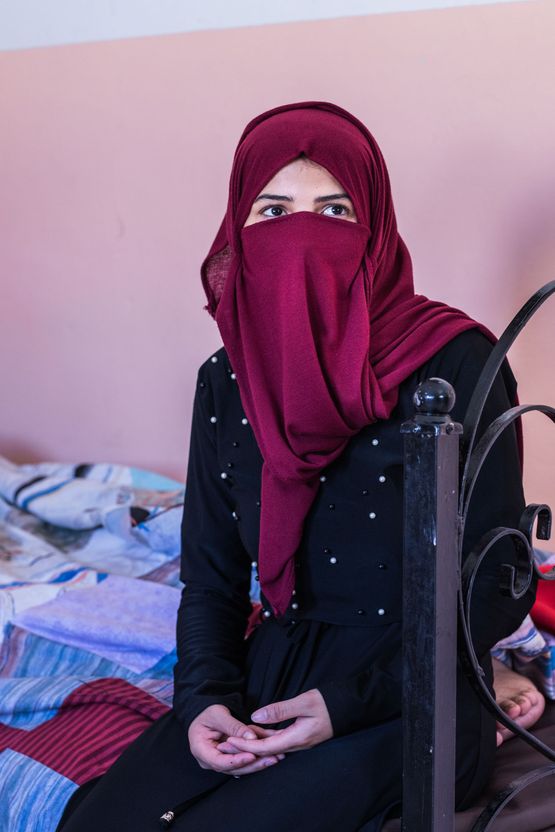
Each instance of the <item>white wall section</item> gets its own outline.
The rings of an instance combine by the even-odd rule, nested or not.
[[[335,0],[280,0],[276,2],[261,2],[257,0],[155,0],[0,0],[0,50],[6,50],[176,33],[182,32],[344,17],[362,15],[514,2],[534,2],[534,0],[344,0],[340,3]]]

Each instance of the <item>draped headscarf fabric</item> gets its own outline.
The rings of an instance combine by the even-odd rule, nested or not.
[[[345,110],[326,102],[304,102],[275,108],[253,119],[245,128],[234,157],[226,216],[201,270],[209,311],[215,318],[238,383],[241,401],[263,456],[260,533],[258,563],[262,591],[278,616],[287,610],[294,587],[294,558],[302,537],[304,521],[318,492],[321,472],[341,454],[350,438],[371,422],[388,418],[397,402],[399,384],[457,334],[477,326],[493,340],[493,335],[462,312],[414,293],[411,257],[397,230],[387,170],[380,149],[364,125]],[[349,195],[358,219],[356,223],[311,212],[298,212],[243,227],[256,197],[280,169],[302,155],[327,169]]]

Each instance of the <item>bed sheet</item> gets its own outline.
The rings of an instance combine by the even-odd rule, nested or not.
[[[82,783],[104,772],[135,737],[170,707],[173,690],[172,673],[175,660],[175,618],[180,595],[179,566],[180,525],[184,492],[180,484],[128,466],[47,463],[19,467],[0,457],[0,832],[53,832],[70,795]]]

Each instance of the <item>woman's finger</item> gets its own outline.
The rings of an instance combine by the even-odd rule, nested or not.
[[[275,734],[278,729],[272,729],[264,727],[260,725],[249,725],[247,730],[252,730],[258,738],[263,738]],[[246,738],[252,738],[247,736]]]
[[[253,722],[260,723],[277,723],[285,721],[289,719],[304,715],[306,702],[305,699],[305,693],[291,699],[270,703],[254,712],[251,716]]]
[[[246,734],[255,736],[255,732],[249,727],[232,716],[227,709],[222,708],[210,714],[209,719],[205,722],[212,728],[218,731],[225,736],[242,736]]]
[[[284,757],[275,755],[257,759],[254,763],[237,769],[230,773],[235,777],[241,777],[241,776],[255,773],[277,764]]]
[[[247,739],[262,738],[268,737],[273,735],[276,733],[276,729],[269,729],[258,726],[248,726],[249,730],[244,732],[243,737]],[[237,747],[233,745],[226,739],[216,745],[217,750],[223,753],[237,753],[238,751]]]
[[[251,752],[241,750],[237,753],[232,754],[220,752],[214,747],[203,745],[201,748],[195,748],[191,747],[191,751],[199,763],[204,767],[224,773],[231,773],[236,769],[253,763],[256,759],[256,755]]]
[[[287,728],[278,731],[270,737],[252,740],[241,738],[243,737],[230,737],[227,741],[239,751],[251,752],[258,756],[273,755],[280,753],[286,753],[297,750],[303,746],[303,737],[295,723]]]
[[[222,753],[235,754],[239,753],[237,747],[233,745],[227,740],[217,744],[216,749]]]
[[[288,699],[270,703],[258,709],[250,715],[254,723],[277,723],[303,716],[317,716],[322,713],[322,709],[327,710],[322,695],[318,689],[310,689],[295,697]]]

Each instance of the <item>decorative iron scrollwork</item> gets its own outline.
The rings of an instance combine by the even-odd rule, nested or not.
[[[533,539],[546,540],[550,538],[552,520],[551,509],[546,504],[530,504],[524,510],[517,528],[499,527],[487,532],[462,563],[462,546],[465,524],[475,484],[486,459],[494,445],[503,432],[529,412],[540,412],[555,423],[555,408],[545,405],[520,405],[509,409],[491,423],[476,443],[478,427],[489,392],[510,347],[533,315],[555,291],[555,281],[551,281],[535,293],[516,315],[493,349],[481,375],[468,408],[464,425],[461,450],[463,459],[459,508],[459,555],[461,570],[461,590],[459,594],[459,618],[463,649],[462,660],[472,685],[487,709],[496,716],[497,720],[553,763],[537,769],[514,781],[489,804],[473,827],[472,832],[486,832],[506,805],[529,784],[555,773],[555,750],[541,741],[532,733],[514,722],[497,704],[484,679],[484,672],[476,655],[471,635],[471,606],[473,589],[480,566],[493,548],[503,539],[511,538],[515,549],[515,564],[503,564],[500,576],[500,591],[516,600],[522,597],[536,580],[555,580],[555,568],[545,574],[539,570],[534,556]]]

